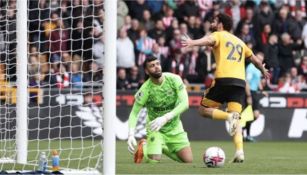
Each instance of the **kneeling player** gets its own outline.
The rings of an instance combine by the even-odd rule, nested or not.
[[[129,117],[129,126],[128,149],[131,153],[135,153],[134,160],[135,163],[141,163],[142,161],[150,163],[159,162],[161,159],[162,153],[176,161],[186,163],[191,163],[193,158],[191,149],[187,134],[184,130],[179,115],[188,109],[188,95],[184,85],[180,77],[174,74],[168,73],[162,73],[160,62],[154,57],[148,57],[144,63],[144,69],[149,78],[142,86],[136,94],[134,105]],[[134,135],[136,125],[139,111],[145,106],[147,109],[147,119],[146,123],[147,133],[147,140],[143,139],[140,141],[135,152],[136,141]]]

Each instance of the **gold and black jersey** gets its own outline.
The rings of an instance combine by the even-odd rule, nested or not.
[[[213,52],[215,57],[217,66],[216,65],[215,78],[216,76],[215,83],[217,85],[233,85],[245,87],[245,59],[251,57],[253,53],[250,48],[248,48],[244,42],[240,39],[234,35],[226,31],[219,31],[217,32],[213,32],[212,35],[215,39],[215,44],[213,48]]]

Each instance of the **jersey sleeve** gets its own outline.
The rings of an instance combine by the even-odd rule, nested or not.
[[[176,75],[173,77],[174,81],[175,87],[177,94],[178,102],[176,106],[172,111],[176,116],[180,114],[186,110],[187,110],[189,106],[188,95],[184,84],[182,80],[179,76]]]
[[[147,87],[144,83],[145,86],[142,86],[135,95],[134,98],[135,96],[135,102],[140,104],[140,105],[144,106],[148,98]]]
[[[215,43],[214,47],[218,46],[220,42],[220,36],[218,32],[214,32],[210,35],[214,38],[215,42]]]
[[[138,117],[138,115],[140,111],[145,105],[147,101],[148,98],[147,87],[144,83],[143,85],[138,91],[135,95],[135,101],[131,112],[129,116],[128,122],[129,128],[135,128],[137,123]]]
[[[245,58],[250,58],[253,54],[252,50],[248,47],[245,45]]]

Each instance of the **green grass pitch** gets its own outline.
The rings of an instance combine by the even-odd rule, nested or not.
[[[234,147],[232,141],[195,141],[191,142],[194,160],[193,164],[181,164],[173,161],[163,155],[161,163],[153,164],[139,164],[137,165],[133,163],[133,156],[127,151],[127,145],[125,141],[117,141],[116,156],[116,174],[307,174],[307,142],[268,142],[246,143],[244,144],[246,160],[243,164],[238,164],[228,163],[231,159],[234,153]],[[57,147],[68,148],[81,148],[82,146],[87,147],[82,151],[77,149],[74,151],[67,150],[61,153],[61,160],[60,165],[65,166],[69,165],[72,168],[83,168],[89,165],[94,167],[97,159],[90,157],[99,155],[100,151],[99,142],[97,141],[91,142],[90,140],[82,142],[76,140],[72,142],[64,141],[59,142],[59,141],[54,140],[49,143],[41,140],[39,143],[40,150]],[[219,146],[225,151],[226,157],[226,162],[224,167],[220,168],[206,168],[202,161],[202,156],[206,148],[211,146]],[[16,170],[25,169],[30,170],[38,167],[7,164],[1,164],[1,170]],[[33,149],[37,147],[38,142],[31,142],[29,145],[29,149]],[[29,159],[36,160],[36,153],[29,152]],[[73,160],[67,161],[69,155]],[[83,160],[80,163],[80,152]],[[93,145],[97,145],[94,147],[90,147]]]
[[[127,146],[126,142],[118,141],[117,144],[116,170],[117,174],[307,174],[307,142],[266,142],[244,143],[245,155],[245,162],[241,164],[228,163],[234,155],[234,144],[230,141],[195,141],[191,143],[194,159],[194,163],[190,164],[183,164],[177,163],[164,156],[163,157],[161,163],[155,164],[139,164],[137,165],[133,163],[133,158],[127,150]],[[203,163],[202,156],[206,148],[211,146],[219,146],[225,151],[226,157],[225,166],[221,168],[206,168]]]

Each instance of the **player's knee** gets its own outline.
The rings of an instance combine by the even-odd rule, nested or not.
[[[161,158],[161,156],[159,155],[148,155],[148,158],[153,162],[160,162]]]
[[[193,161],[193,157],[191,156],[187,156],[189,157],[185,157],[183,161],[183,163],[192,163]]]

